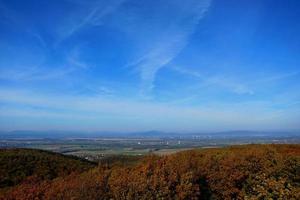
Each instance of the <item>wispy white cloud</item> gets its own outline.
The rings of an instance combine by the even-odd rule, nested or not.
[[[6,53],[3,53],[0,57],[2,59],[0,65],[0,80],[16,81],[20,82],[25,81],[41,81],[46,80],[61,79],[73,72],[80,70],[84,70],[89,68],[88,64],[82,60],[81,55],[81,50],[79,45],[77,45],[73,48],[69,50],[68,49],[69,53],[63,53],[61,61],[57,64],[51,64],[51,57],[47,53],[47,45],[39,35],[32,31],[34,37],[38,38],[40,45],[29,43],[31,48],[20,47],[15,44],[0,44],[0,50],[6,50]],[[15,52],[20,53],[15,60]]]
[[[172,66],[170,69],[174,70],[182,74],[194,77],[199,79],[201,85],[205,87],[214,86],[225,89],[233,93],[243,95],[251,95],[255,94],[255,91],[264,87],[264,84],[270,83],[279,82],[292,77],[298,76],[300,73],[299,71],[286,72],[282,73],[277,73],[271,72],[273,73],[264,74],[264,76],[260,76],[258,72],[252,74],[251,78],[244,79],[238,75],[239,77],[231,75],[232,76],[227,76],[223,73],[222,75],[218,74],[209,75],[203,74],[198,71],[196,71],[186,68],[176,66]]]
[[[122,4],[122,3],[126,1],[127,0],[118,0],[104,1],[99,0],[95,1],[91,1],[90,3],[79,1],[70,1],[70,3],[74,4],[78,4],[78,8],[81,10],[86,10],[86,13],[80,15],[80,13],[75,9],[70,15],[67,22],[63,23],[63,30],[61,34],[63,36],[59,39],[58,43],[59,43],[64,40],[71,36],[75,33],[79,31],[83,28],[87,26],[94,26],[101,25],[102,21],[103,18],[108,15],[116,11]]]
[[[57,79],[63,77],[68,74],[74,71],[74,68],[65,67],[51,70],[47,69],[43,69],[38,67],[36,68],[27,68],[26,71],[21,69],[22,70],[16,69],[12,70],[6,69],[0,70],[0,79],[4,80],[17,81],[42,81],[46,80]]]
[[[206,83],[204,84],[209,85],[216,85],[223,88],[227,89],[234,93],[239,94],[246,94],[250,95],[254,94],[254,91],[251,89],[245,84],[238,82],[235,81],[227,77],[223,76],[214,76],[209,78],[208,77],[205,81]]]
[[[87,68],[86,64],[80,60],[79,56],[75,54],[71,54],[66,61],[54,66],[47,63],[47,55],[43,53],[41,49],[38,53],[38,49],[34,51],[29,50],[20,55],[17,59],[12,59],[12,55],[5,57],[4,55],[2,61],[0,64],[0,80],[17,81],[21,82],[24,81],[38,81],[54,79],[61,78],[70,73],[82,68],[82,69]],[[11,45],[12,46],[7,46],[1,49],[12,49],[12,52],[20,52],[24,50],[17,48]]]
[[[255,81],[253,82],[258,83],[262,83],[278,81],[286,79],[292,77],[300,75],[300,71],[293,71],[291,72],[286,72],[274,74],[270,74],[270,73],[266,75],[262,78],[258,79]]]
[[[89,66],[86,62],[82,61],[81,56],[80,58],[81,54],[81,51],[79,46],[76,47],[68,54],[66,59],[67,61],[70,65],[84,69],[88,69],[89,67]]]
[[[145,53],[133,62],[129,64],[136,67],[140,74],[141,82],[141,90],[142,94],[146,95],[153,89],[155,77],[159,69],[165,66],[173,60],[182,50],[188,42],[190,36],[194,31],[197,25],[208,9],[210,5],[210,0],[204,0],[198,1],[188,0],[183,5],[181,1],[167,1],[166,4],[170,4],[167,10],[160,11],[157,5],[157,12],[169,12],[174,15],[164,16],[167,18],[165,25],[159,26],[155,23],[161,23],[160,20],[156,20],[140,25],[145,28],[143,29],[151,32],[152,37],[144,38],[144,40],[150,40],[155,38],[150,47]],[[152,27],[160,27],[159,31],[155,32]]]
[[[19,13],[13,9],[12,9],[8,7],[1,1],[0,2],[0,22],[2,17],[3,18],[2,20],[6,22],[6,24],[12,25],[12,24],[17,27],[26,34],[30,35],[38,41],[42,47],[46,47],[47,44],[39,32],[33,28],[33,24],[28,22],[28,20],[26,20],[26,16],[24,16]]]
[[[205,87],[214,86],[220,87],[225,89],[236,94],[241,94],[241,95],[245,94],[250,95],[254,94],[254,92],[248,85],[248,84],[234,80],[233,78],[227,77],[223,75],[212,75],[210,76],[204,75],[196,71],[191,70],[183,68],[175,67],[170,68],[180,73],[198,78],[201,82],[200,84]]]
[[[36,39],[43,48],[47,48],[47,44],[43,37],[40,35],[42,34],[40,34],[36,31],[30,31],[30,33],[35,39],[36,37]]]

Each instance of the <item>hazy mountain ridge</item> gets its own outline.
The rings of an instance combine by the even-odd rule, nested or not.
[[[59,131],[55,130],[49,131],[41,131],[19,130],[15,130],[17,131],[0,132],[0,139],[10,139],[31,138],[35,138],[42,139],[40,138],[54,139],[77,138],[95,138],[100,137],[117,138],[119,137],[124,138],[128,137],[129,138],[198,138],[202,137],[207,138],[211,137],[216,138],[230,138],[253,137],[300,137],[300,131],[297,130],[293,131],[252,131],[240,130],[230,131],[216,132],[182,133],[167,132],[157,131],[133,132],[112,132],[100,131],[90,132],[68,131]]]

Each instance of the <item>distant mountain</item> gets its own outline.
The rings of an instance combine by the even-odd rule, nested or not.
[[[20,130],[15,130],[17,131],[4,132],[0,132],[0,139],[55,139],[76,138],[85,138],[106,137],[118,137],[124,134],[121,133],[105,132],[91,132],[71,131],[61,131],[57,130],[41,131]]]
[[[213,132],[205,132],[183,133],[166,132],[151,130],[152,131],[136,132],[118,132],[100,131],[96,132],[64,131],[50,130],[52,131],[41,131],[19,130],[14,131],[6,132],[0,132],[0,139],[55,139],[78,138],[100,138],[98,137],[114,138],[118,137],[125,138],[196,138],[230,138],[253,137],[300,137],[300,131],[257,131],[237,130],[233,131]]]
[[[234,131],[228,131],[211,133],[210,135],[212,136],[219,137],[281,137],[296,136],[300,136],[300,131],[253,131],[241,130],[238,130]]]

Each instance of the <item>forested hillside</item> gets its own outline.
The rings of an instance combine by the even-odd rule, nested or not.
[[[89,170],[90,165],[84,165],[77,160],[78,167],[74,162],[73,170],[87,170],[80,174],[76,173],[52,179],[36,180],[28,178],[18,185],[2,191],[2,199],[98,199],[287,199],[300,199],[300,145],[246,145],[224,148],[186,151],[166,156],[159,156],[151,155],[136,163],[126,166],[118,164],[109,165],[105,163]],[[20,166],[27,162],[25,149],[19,151],[22,160],[13,160],[9,157],[1,156],[1,171],[7,157],[10,161],[10,166],[16,165]],[[48,172],[52,174],[52,170],[60,172],[66,166],[55,164]],[[34,171],[40,169],[36,166],[31,174],[40,175]],[[50,167],[54,162],[46,162]],[[1,183],[3,178],[1,172]],[[20,173],[21,169],[15,172]],[[70,162],[69,158],[64,158]]]
[[[89,169],[95,166],[95,164],[84,160],[81,160],[75,157],[64,156],[60,154],[46,151],[30,149],[0,149],[0,188],[9,186],[13,186],[23,181],[28,177],[37,179],[38,180],[49,180],[53,179],[57,177],[62,177],[68,175],[72,173],[80,173]]]

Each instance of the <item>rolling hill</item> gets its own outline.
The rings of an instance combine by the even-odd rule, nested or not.
[[[40,180],[49,180],[53,179],[57,177],[62,177],[68,175],[72,173],[80,173],[89,169],[95,166],[95,164],[84,160],[81,160],[75,157],[66,156],[56,153],[41,150],[27,149],[0,149],[0,188],[17,185],[29,177],[34,177]]]

